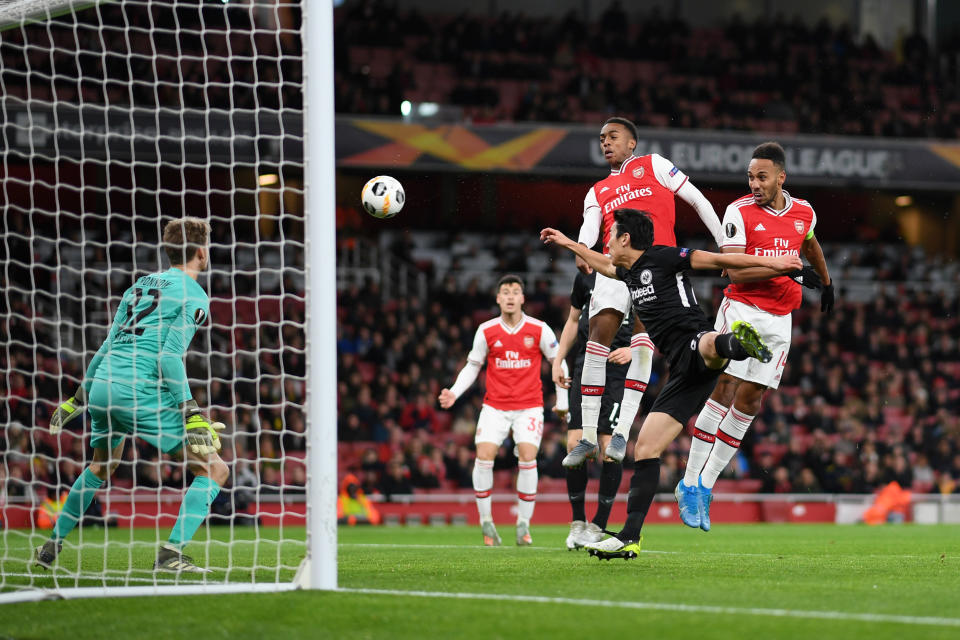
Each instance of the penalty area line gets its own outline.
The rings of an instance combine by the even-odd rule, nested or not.
[[[601,607],[693,613],[764,616],[773,617],[851,621],[874,623],[893,623],[922,626],[960,627],[960,618],[952,618],[887,614],[859,613],[835,611],[800,610],[769,608],[679,604],[650,602],[617,602],[541,596],[477,593],[464,593],[394,590],[358,588],[337,588],[338,592],[374,595],[389,595],[413,597],[522,602],[546,604],[581,605],[593,607]]]

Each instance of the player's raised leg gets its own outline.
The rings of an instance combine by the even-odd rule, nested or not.
[[[635,332],[631,339],[631,362],[627,372],[618,419],[611,440],[605,448],[605,456],[620,463],[624,459],[631,430],[651,375],[654,350],[653,343],[641,324],[637,320]]]
[[[601,295],[601,282],[606,281],[613,284],[605,286],[622,286],[622,282],[614,281],[597,274],[594,295],[591,301],[590,331],[585,353],[581,377],[582,437],[580,442],[562,461],[563,466],[570,467],[581,464],[589,457],[595,457],[598,450],[597,432],[602,399],[606,382],[606,369],[612,341],[623,319],[624,313],[629,307],[629,299],[621,312],[611,308],[603,308],[596,313],[592,313],[594,306],[603,304]],[[621,296],[626,291],[624,286],[622,291],[616,290],[616,295]]]
[[[716,442],[708,458],[700,475],[701,497],[701,528],[708,532],[710,528],[709,509],[712,500],[712,490],[720,474],[736,453],[740,446],[742,440],[760,407],[765,387],[754,382],[744,381],[738,386],[735,402],[719,425],[716,436]]]

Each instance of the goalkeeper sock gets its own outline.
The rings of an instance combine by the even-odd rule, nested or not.
[[[698,487],[698,479],[713,448],[718,427],[728,410],[711,399],[708,399],[696,420],[684,477],[684,484],[689,487]]]
[[[87,467],[74,483],[68,495],[61,513],[56,521],[51,538],[61,542],[75,527],[90,505],[98,489],[103,485],[104,481],[99,478]]]
[[[472,476],[477,506],[481,523],[486,522],[492,522],[492,503],[491,496],[493,484],[493,472],[494,460],[486,460],[476,459]]]
[[[208,516],[211,503],[220,491],[220,486],[206,476],[196,476],[184,496],[178,518],[167,540],[179,550],[183,548],[193,537],[199,527]]]
[[[566,481],[568,496],[572,511],[572,521],[585,521],[585,494],[588,481],[588,473],[586,464],[582,464],[575,467],[569,468],[564,468],[566,473]]]
[[[634,540],[638,539],[646,516],[654,498],[659,481],[660,471],[660,458],[650,458],[636,461],[628,498],[627,509],[627,518],[623,528],[616,537],[622,541]]]
[[[597,444],[597,431],[602,397],[605,385],[607,359],[610,352],[609,348],[597,342],[589,341],[587,343],[581,377],[581,397],[583,440],[593,444]]]
[[[518,496],[517,509],[517,518],[518,522],[530,522],[534,511],[538,481],[538,472],[536,459],[531,461],[520,461],[517,479],[517,492]]]
[[[704,487],[712,489],[720,474],[730,461],[740,447],[741,441],[753,420],[755,416],[745,415],[732,406],[720,424],[716,434],[716,441],[703,470],[701,474],[701,481]]]
[[[604,460],[602,467],[598,493],[598,504],[596,514],[592,522],[601,528],[605,530],[610,514],[622,477],[623,468],[621,463],[610,460]]]
[[[631,340],[631,362],[627,372],[618,420],[614,432],[623,436],[625,440],[630,440],[630,433],[644,393],[647,387],[651,373],[654,349],[653,344],[647,333],[640,333],[633,336]]]

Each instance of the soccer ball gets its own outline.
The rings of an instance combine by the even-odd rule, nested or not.
[[[368,181],[363,188],[361,196],[363,207],[370,215],[380,219],[393,218],[402,208],[405,201],[405,194],[402,186],[398,180],[389,176],[377,176]]]

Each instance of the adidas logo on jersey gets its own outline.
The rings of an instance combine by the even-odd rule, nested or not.
[[[763,223],[758,223],[758,224],[754,229],[754,231],[765,231],[765,227],[761,224]]]
[[[496,347],[501,347],[503,346],[500,340],[498,338],[494,344],[493,346]]]

